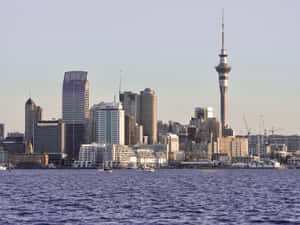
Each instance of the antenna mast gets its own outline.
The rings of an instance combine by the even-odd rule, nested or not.
[[[224,7],[222,10],[222,49],[224,49]]]
[[[122,75],[123,71],[121,68],[120,72],[120,76],[119,87],[119,96],[121,93],[121,89],[122,85],[121,87],[122,83]]]

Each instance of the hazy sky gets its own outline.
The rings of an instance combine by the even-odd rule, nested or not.
[[[35,0],[2,0],[0,7],[0,97],[0,122],[5,123],[7,131],[24,131],[24,113],[25,103],[30,91],[34,101],[43,108],[45,119],[61,118],[61,100],[63,76],[66,70],[87,70],[90,84],[90,105],[103,101],[111,101],[118,90],[120,69],[124,69],[123,90],[139,91],[147,87],[153,88],[158,96],[158,118],[165,121],[174,120],[187,124],[196,106],[212,106],[219,119],[219,95],[218,76],[213,66],[218,65],[221,45],[221,10],[225,7],[225,43],[232,71],[229,75],[228,104],[228,121],[237,133],[246,134],[243,117],[244,114],[250,127],[256,134],[260,121],[260,115],[263,115],[265,128],[270,129],[274,127],[283,129],[278,133],[300,134],[300,73],[299,69],[300,37],[300,1],[294,0],[245,1],[153,0],[149,1],[137,0],[52,0],[45,1]]]

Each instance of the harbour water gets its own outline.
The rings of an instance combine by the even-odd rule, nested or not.
[[[0,224],[73,224],[188,224],[300,224],[300,170],[207,170],[187,169],[177,170],[157,170],[153,173],[134,170],[114,170],[113,173],[100,172],[96,170],[17,170],[0,172]]]

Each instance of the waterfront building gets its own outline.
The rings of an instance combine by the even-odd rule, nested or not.
[[[131,147],[124,145],[118,145],[115,144],[111,145],[107,145],[106,149],[106,153],[105,157],[106,161],[106,164],[110,164],[115,168],[136,168],[137,166],[137,156],[135,151]]]
[[[26,154],[22,153],[24,154],[15,154],[11,156],[11,163],[18,168],[46,168],[48,165],[48,156],[49,155],[40,153],[34,154]]]
[[[50,121],[40,121],[36,124],[34,138],[34,144],[33,148],[35,153],[44,153],[51,154],[56,153],[61,154],[65,153],[65,125],[62,121],[56,120],[52,120]]]
[[[65,124],[66,128],[65,130],[66,134],[66,152],[68,156],[68,159],[74,159],[78,157],[78,154],[81,144],[87,142],[87,132],[86,132],[89,116],[89,83],[87,77],[87,72],[83,71],[68,71],[70,72],[65,72],[63,85],[62,108],[62,119]]]
[[[5,136],[5,125],[4,124],[0,124],[0,140],[3,140]]]
[[[30,98],[26,101],[25,108],[25,141],[29,143],[33,143],[34,129],[35,126],[37,122],[43,119],[42,108],[36,105],[32,99]]]
[[[25,134],[16,132],[14,133],[8,133],[6,138],[0,142],[0,146],[2,146],[5,152],[6,151],[8,153],[8,157],[12,156],[13,154],[20,153],[25,153],[25,144],[24,135]]]
[[[97,106],[96,113],[96,137],[97,143],[104,144],[117,144],[124,145],[125,143],[125,118],[124,111],[122,107],[121,103],[114,102],[108,103],[102,102]]]
[[[90,144],[85,144],[81,145],[79,153],[78,161],[74,164],[80,167],[102,167],[102,165],[104,161],[103,154],[105,151],[105,147],[107,147],[103,144],[94,143]]]
[[[8,160],[8,152],[4,150],[4,149],[1,145],[0,147],[0,165],[7,164]]]

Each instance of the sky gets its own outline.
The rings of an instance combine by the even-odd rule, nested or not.
[[[166,122],[172,120],[187,124],[193,114],[194,108],[200,106],[212,106],[219,119],[219,97],[218,75],[214,68],[218,64],[221,45],[221,19],[222,7],[225,11],[225,45],[232,70],[229,75],[228,102],[228,123],[234,129],[236,134],[247,134],[243,118],[245,118],[252,133],[262,133],[262,123],[265,129],[271,130],[273,126],[278,134],[300,134],[300,86],[299,61],[300,43],[299,15],[300,1],[262,0],[245,1],[221,0],[200,1],[196,0],[64,0],[12,0],[8,1],[0,0],[0,123],[4,123],[8,132],[24,131],[25,103],[29,96],[44,110],[44,119],[61,118],[62,87],[64,71],[81,70],[88,71],[88,78],[90,85],[90,106],[103,101],[111,101],[118,92],[121,68],[123,70],[122,89],[137,92],[149,87],[154,89],[158,97],[158,119]]]

